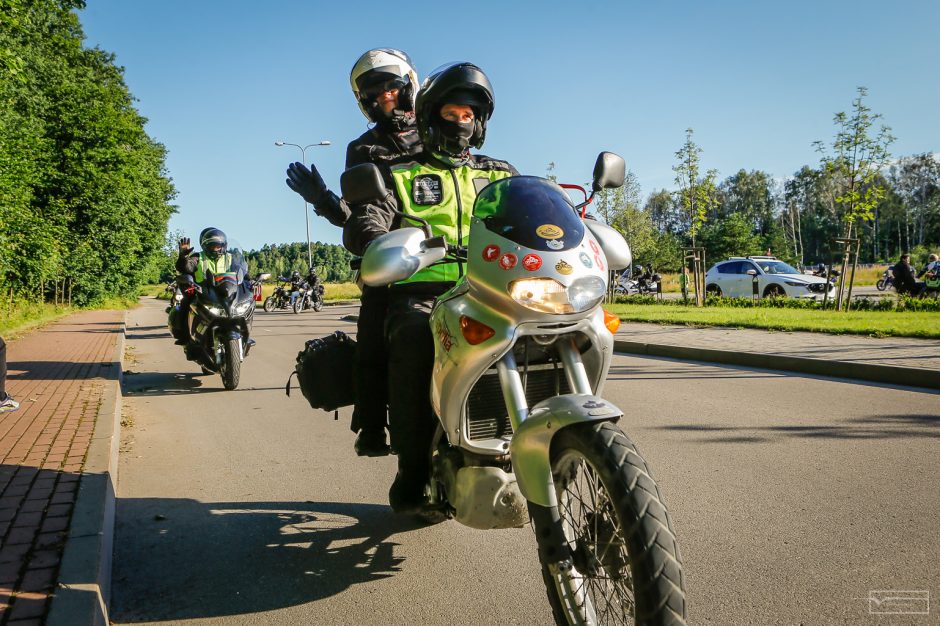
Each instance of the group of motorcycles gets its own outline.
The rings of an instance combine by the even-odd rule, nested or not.
[[[450,519],[479,530],[517,528],[531,524],[535,533],[542,577],[557,624],[685,624],[684,574],[672,520],[646,461],[622,429],[624,411],[602,396],[620,320],[600,307],[608,291],[609,271],[631,266],[631,248],[617,231],[598,221],[582,219],[596,192],[622,186],[626,172],[623,158],[606,152],[597,157],[591,196],[578,205],[554,182],[534,176],[518,176],[496,181],[480,191],[474,204],[467,247],[431,235],[429,226],[399,228],[374,240],[361,260],[360,279],[375,288],[405,280],[431,264],[462,263],[465,269],[455,286],[437,299],[430,320],[436,362],[427,388],[439,424],[428,452],[433,470],[424,492],[430,505],[421,517],[431,524]],[[176,287],[192,296],[187,323],[190,341],[186,354],[208,373],[220,373],[226,390],[237,387],[240,365],[254,343],[249,337],[255,302],[252,288],[264,275],[248,281],[240,270],[233,275],[207,276],[201,285],[183,276]],[[347,170],[341,178],[343,197],[354,204],[384,197],[387,191],[375,165],[365,164]],[[265,311],[322,307],[322,286],[294,297],[282,284],[263,304]],[[653,289],[658,277],[653,274],[635,288]]]
[[[300,314],[303,310],[310,309],[319,312],[323,306],[324,285],[320,284],[312,286],[306,283],[300,288],[292,291],[289,278],[278,277],[278,281],[283,284],[278,285],[272,294],[264,300],[263,306],[264,312],[292,309],[295,314]],[[292,293],[298,294],[292,300]]]
[[[637,266],[632,273],[628,272],[621,273],[614,289],[614,295],[651,295],[660,293],[662,278],[660,274],[654,272],[651,265],[648,264],[645,268]]]
[[[186,315],[186,344],[183,348],[187,358],[199,364],[204,375],[219,373],[225,390],[235,390],[239,384],[241,365],[255,342],[250,336],[256,301],[261,301],[261,283],[271,277],[269,273],[261,273],[253,278],[247,275],[247,266],[239,249],[233,248],[228,251],[234,257],[230,266],[233,270],[218,275],[208,272],[203,282],[197,284],[192,275],[182,275],[167,285],[166,290],[172,293],[171,304],[167,307],[168,325],[172,330],[176,316]],[[264,311],[292,308],[296,314],[306,309],[322,310],[324,289],[321,284],[311,287],[305,283],[291,303],[291,292],[279,285],[273,294],[264,301]],[[183,306],[184,295],[190,296],[188,308]],[[280,282],[290,281],[279,277]]]

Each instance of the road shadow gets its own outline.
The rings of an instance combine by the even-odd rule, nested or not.
[[[658,430],[689,433],[699,433],[703,435],[694,441],[705,443],[769,443],[780,442],[790,439],[873,440],[883,439],[926,438],[940,439],[940,415],[920,414],[895,414],[891,415],[873,415],[851,418],[832,424],[762,426],[756,427],[733,427],[704,424],[677,424],[658,427]]]
[[[7,361],[7,379],[12,380],[55,380],[90,379],[99,378],[112,379],[117,369],[117,362],[104,360],[91,362],[85,361]]]
[[[204,503],[189,499],[130,499],[118,499],[111,618],[122,623],[208,618],[254,613],[303,604],[338,594],[351,586],[386,578],[401,570],[403,558],[395,555],[389,536],[422,527],[415,520],[393,515],[388,507],[371,504],[316,502],[238,502]]]

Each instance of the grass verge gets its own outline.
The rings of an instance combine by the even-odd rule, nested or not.
[[[605,307],[625,321],[648,322],[697,326],[721,326],[751,328],[784,331],[804,331],[837,334],[856,334],[880,337],[897,336],[928,338],[940,338],[940,316],[937,312],[921,311],[851,311],[847,313],[825,310],[778,308],[759,308],[672,306],[637,304],[612,304]]]

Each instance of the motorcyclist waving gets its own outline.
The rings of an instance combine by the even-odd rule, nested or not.
[[[399,227],[415,225],[402,219],[397,211],[422,217],[429,222],[433,236],[445,236],[450,243],[467,243],[473,202],[478,192],[490,182],[517,174],[509,163],[470,153],[469,148],[483,146],[487,123],[494,109],[493,90],[487,77],[475,64],[458,63],[442,67],[426,78],[417,100],[417,125],[426,151],[412,162],[390,166],[383,174],[395,192],[382,201],[355,206],[344,230],[344,244],[355,254],[361,254],[374,238]],[[398,452],[398,472],[388,495],[393,510],[402,513],[420,511],[427,500],[423,490],[429,475],[429,460],[426,456],[435,425],[429,398],[429,384],[434,357],[429,315],[435,298],[451,287],[464,269],[456,263],[428,267],[406,280],[391,286],[387,323],[389,421],[393,448]]]

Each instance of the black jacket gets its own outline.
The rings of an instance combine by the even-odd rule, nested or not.
[[[903,262],[898,262],[894,266],[893,275],[894,273],[896,287],[899,292],[909,292],[915,289],[917,284],[912,267],[908,264]]]
[[[415,125],[400,132],[377,126],[365,131],[361,136],[349,143],[347,147],[345,169],[365,163],[373,163],[379,166],[382,171],[387,171],[382,165],[391,165],[412,160],[423,150]],[[347,204],[331,191],[326,193],[324,199],[315,206],[317,214],[326,217],[332,224],[342,227],[349,218],[350,210]],[[386,184],[391,186],[391,180],[387,179]]]

